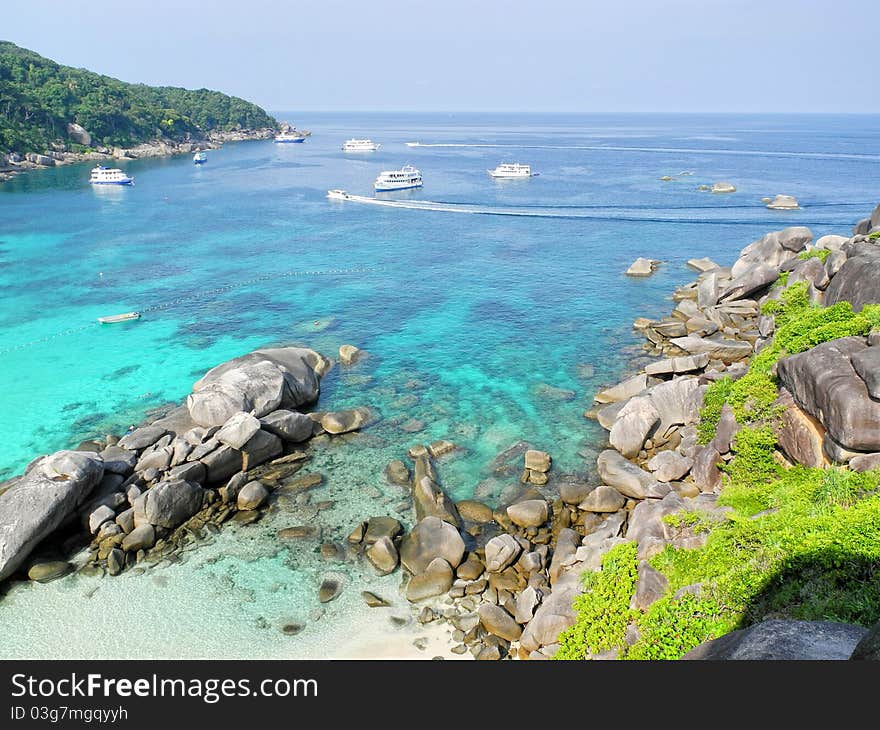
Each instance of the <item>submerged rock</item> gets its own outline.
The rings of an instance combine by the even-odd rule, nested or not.
[[[790,210],[799,209],[799,204],[796,198],[793,196],[781,194],[777,194],[773,199],[766,203],[766,208],[774,210]]]
[[[626,271],[625,274],[629,276],[640,277],[650,276],[656,269],[660,262],[659,261],[640,257],[633,262]]]
[[[710,191],[713,193],[731,193],[736,192],[736,187],[732,183],[726,182],[717,182],[712,184]]]

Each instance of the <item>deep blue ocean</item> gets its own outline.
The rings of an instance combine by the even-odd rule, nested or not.
[[[194,167],[189,156],[120,163],[136,180],[132,188],[93,189],[87,183],[90,165],[76,165],[21,175],[0,189],[0,479],[14,475],[34,456],[125,428],[186,395],[196,379],[215,364],[262,346],[300,343],[332,356],[346,342],[371,354],[353,369],[334,368],[322,385],[321,410],[369,404],[381,419],[360,437],[341,442],[316,459],[325,480],[312,499],[336,500],[332,508],[295,517],[321,522],[326,536],[343,537],[361,515],[391,511],[401,498],[381,479],[382,468],[412,445],[446,437],[462,449],[439,464],[440,480],[456,498],[498,499],[518,481],[495,471],[494,457],[522,439],[553,454],[556,471],[588,475],[604,433],[582,415],[598,388],[622,376],[641,344],[630,326],[636,316],[659,316],[669,311],[672,288],[693,278],[684,261],[705,255],[727,265],[746,244],[770,230],[803,223],[819,234],[846,233],[880,201],[880,116],[345,114],[280,112],[275,115],[313,133],[304,144],[237,143],[209,152],[208,164]],[[327,200],[329,187],[369,196],[377,173],[407,163],[422,170],[424,188],[382,196],[391,200],[443,202],[444,211],[383,207]],[[264,572],[293,571],[279,583],[301,598],[323,568],[251,539],[250,571],[235,586]],[[529,163],[538,177],[496,182],[486,172],[501,162]],[[622,273],[638,255],[664,262],[650,279],[630,279]],[[802,211],[767,211],[760,199],[779,193],[797,196]],[[375,153],[345,154],[340,145],[349,137],[369,137],[383,146]],[[275,622],[264,581],[255,580],[249,602]],[[145,313],[137,322],[101,327],[95,318],[131,310]],[[696,188],[718,181],[732,181],[738,192],[719,196]],[[234,655],[264,655],[247,647],[224,646]],[[58,592],[80,578],[51,583]]]

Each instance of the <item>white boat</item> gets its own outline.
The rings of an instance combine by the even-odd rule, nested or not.
[[[374,191],[381,192],[400,190],[421,187],[423,183],[420,171],[412,166],[407,164],[399,170],[387,171],[381,172],[374,182]]]
[[[308,135],[294,130],[293,130],[280,133],[274,137],[274,143],[302,143]]]
[[[533,176],[530,166],[518,163],[502,163],[493,170],[488,170],[489,175],[495,178],[527,178]]]
[[[340,200],[346,200],[350,199],[350,195],[344,190],[340,189],[332,189],[327,191],[327,196],[329,199]]]
[[[348,152],[375,151],[379,149],[381,145],[369,139],[357,139],[353,138],[344,142],[342,146],[342,151]]]
[[[208,159],[207,155],[205,151],[197,151],[193,156],[193,163],[197,165],[204,164]]]
[[[140,317],[140,313],[135,311],[136,312],[129,312],[121,314],[102,317],[98,318],[98,322],[102,324],[108,324],[139,319]]]
[[[125,174],[121,169],[115,168],[109,168],[102,166],[96,166],[91,172],[89,183],[95,185],[133,185],[134,179]]]

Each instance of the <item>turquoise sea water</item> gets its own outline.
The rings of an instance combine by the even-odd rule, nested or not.
[[[336,501],[319,515],[307,504],[272,519],[318,521],[328,537],[343,537],[363,515],[393,511],[401,496],[381,480],[382,467],[413,444],[448,437],[464,450],[439,464],[441,480],[454,496],[497,499],[517,478],[493,473],[496,454],[522,439],[551,452],[558,471],[588,474],[603,433],[581,416],[598,388],[622,375],[628,361],[620,352],[640,344],[630,327],[634,317],[668,312],[671,289],[693,277],[684,261],[706,255],[728,264],[743,246],[766,231],[797,224],[810,225],[816,234],[845,233],[880,200],[880,116],[802,116],[286,114],[278,115],[314,133],[302,146],[256,142],[225,145],[199,167],[187,157],[122,163],[137,182],[131,189],[90,189],[87,166],[70,166],[21,176],[0,188],[0,478],[11,476],[35,456],[138,423],[152,410],[180,400],[208,367],[263,345],[298,343],[334,356],[340,344],[353,343],[372,355],[353,369],[336,368],[324,379],[320,409],[371,405],[382,419],[362,436],[324,450],[313,464],[327,479],[311,499]],[[282,620],[275,582],[296,602],[312,596],[321,565],[275,543],[273,522],[243,541],[225,536],[193,558],[174,596],[183,615],[202,605],[184,587],[219,565],[203,562],[222,553],[228,579],[249,597],[242,621],[252,628],[261,616]],[[444,211],[389,208],[326,200],[328,187],[370,196],[376,173],[410,162],[422,171],[426,184],[419,190],[382,195],[390,200],[446,202]],[[14,589],[0,604],[4,626],[33,609],[40,589],[64,605],[64,595],[78,596],[79,577],[42,587]],[[520,181],[492,181],[485,171],[503,161],[527,162],[540,176]],[[244,656],[275,655],[242,627],[243,646],[218,643],[216,651]],[[628,279],[622,273],[637,255],[664,261],[650,279]],[[768,211],[760,199],[779,193],[796,195],[803,211]],[[320,625],[343,627],[361,611],[356,601],[333,609]],[[354,135],[383,143],[376,153],[344,154],[339,146]],[[138,322],[99,327],[96,317],[137,309],[145,313]],[[735,195],[710,195],[695,188],[724,179],[737,185]],[[658,178],[687,170],[695,173],[667,183]],[[248,588],[236,577],[249,563]],[[62,649],[47,645],[36,656]],[[473,210],[517,215],[478,215]]]

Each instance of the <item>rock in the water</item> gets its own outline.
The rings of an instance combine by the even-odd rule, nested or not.
[[[526,451],[524,456],[525,468],[534,471],[545,473],[550,470],[551,462],[551,458],[548,453],[541,451],[531,449]]]
[[[236,504],[237,508],[242,511],[255,510],[262,506],[269,497],[269,493],[264,484],[256,480],[248,483],[243,486],[238,493]]]
[[[345,344],[339,347],[339,359],[341,364],[347,366],[355,364],[363,356],[364,352],[355,346],[349,344]]]
[[[199,485],[189,482],[177,480],[164,480],[137,498],[133,503],[135,526],[147,523],[157,526],[174,529],[191,517],[202,508],[204,491]]]
[[[327,367],[327,360],[314,351],[292,347],[259,350],[229,361],[212,369],[193,386],[193,392],[187,399],[187,407],[192,418],[198,425],[207,427],[221,425],[237,412],[252,412],[258,419],[279,408],[290,408],[308,404],[317,400],[319,392],[319,379]]]
[[[485,554],[486,570],[492,573],[498,573],[502,571],[513,564],[522,551],[522,547],[513,536],[506,534],[502,534],[493,538],[486,543],[485,550]]]
[[[711,192],[716,194],[721,193],[731,193],[736,192],[736,187],[732,183],[723,181],[721,182],[717,182],[712,184],[710,191]]]
[[[484,604],[479,607],[478,612],[481,624],[486,631],[491,634],[510,641],[516,641],[521,637],[522,629],[510,614],[502,608],[498,606],[490,604]]]
[[[612,487],[605,485],[600,485],[591,491],[582,501],[578,506],[578,509],[589,512],[600,513],[608,513],[615,512],[623,508],[626,501],[623,495],[617,490]]]
[[[516,525],[524,528],[535,527],[539,527],[545,523],[549,516],[548,505],[546,501],[539,499],[533,499],[516,503],[509,506],[506,511],[509,518]]]
[[[409,601],[415,602],[446,593],[451,588],[454,579],[453,570],[449,563],[442,558],[438,557],[431,561],[422,573],[413,576],[407,585],[406,596]]]
[[[655,455],[648,463],[647,465],[656,480],[662,482],[667,482],[676,481],[684,477],[690,470],[694,462],[692,458],[686,457],[674,451],[664,450]]]
[[[70,573],[74,570],[74,566],[70,563],[66,561],[48,561],[44,562],[38,562],[31,566],[27,574],[29,580],[44,583],[60,578]]]
[[[456,507],[461,517],[468,521],[483,524],[492,522],[494,518],[492,509],[481,502],[474,500],[463,500],[456,503]]]
[[[648,473],[626,459],[615,450],[604,450],[597,459],[597,467],[599,475],[606,484],[614,487],[624,495],[635,499],[660,498],[669,492],[669,486],[661,483],[656,480]]]
[[[688,266],[702,273],[705,272],[720,268],[715,262],[708,258],[701,258],[697,259],[691,259],[686,262]]]
[[[103,476],[103,463],[98,455],[86,452],[60,451],[37,461],[23,478],[16,481],[4,491],[0,491],[0,581],[9,576],[21,565],[36,545],[57,528],[86,498]]]
[[[697,646],[681,658],[688,660],[844,660],[849,658],[860,641],[867,633],[867,629],[856,625],[823,621],[802,621],[771,619],[745,629],[735,631]]]
[[[118,575],[125,569],[125,555],[123,551],[117,548],[113,548],[109,553],[107,557],[107,568],[109,575],[114,576]]]
[[[309,439],[312,435],[315,423],[305,414],[294,411],[279,409],[268,414],[259,420],[262,428],[288,442],[298,443]]]
[[[339,575],[328,575],[323,578],[319,588],[318,596],[321,603],[327,603],[337,598],[341,593],[344,587],[344,579]]]
[[[366,525],[363,540],[368,545],[372,544],[385,537],[393,540],[403,533],[403,527],[397,519],[389,516],[381,516],[377,517],[370,517]]]
[[[359,408],[350,410],[326,413],[321,419],[321,426],[329,433],[335,435],[355,431],[361,428],[371,420],[372,416],[371,411],[367,408]]]
[[[793,196],[782,194],[777,194],[771,201],[766,204],[767,209],[780,210],[790,210],[799,209],[799,204],[796,198]]]
[[[374,593],[369,591],[363,591],[361,595],[364,599],[367,605],[372,608],[375,607],[387,607],[391,605],[390,602]]]
[[[387,465],[384,472],[386,478],[390,483],[402,486],[407,486],[410,482],[410,471],[403,461],[399,460],[393,460]]]
[[[242,462],[241,467],[243,471],[247,471],[280,455],[283,450],[283,445],[279,437],[266,431],[258,430],[247,442],[242,448]]]
[[[863,337],[846,337],[821,344],[805,352],[783,358],[778,362],[779,379],[801,408],[820,422],[834,441],[848,450],[871,452],[880,450],[880,403],[871,398],[865,382],[853,368],[851,358],[868,348]]]
[[[596,394],[594,400],[598,403],[605,404],[625,400],[638,394],[646,388],[647,384],[647,374],[641,373],[612,387],[603,390]]]
[[[562,482],[559,487],[560,497],[565,504],[572,505],[579,505],[595,487],[593,485],[583,482]]]
[[[625,273],[629,276],[641,277],[650,276],[656,269],[660,262],[655,260],[639,257],[628,268]]]
[[[460,564],[465,552],[465,545],[456,527],[436,517],[430,516],[420,521],[402,540],[400,546],[400,562],[410,573],[417,574],[424,572],[430,562],[440,556],[454,568]]]
[[[635,397],[630,399],[622,409],[618,412],[617,417],[611,429],[609,438],[611,445],[627,458],[633,458],[639,453],[649,435],[660,421],[660,416],[650,397]]]
[[[134,528],[122,541],[121,546],[124,551],[136,553],[140,550],[147,550],[153,547],[156,541],[155,530],[152,524],[143,524]]]
[[[215,437],[219,442],[240,450],[260,429],[261,423],[257,418],[248,413],[240,412],[230,417],[216,433]]]
[[[371,563],[381,575],[386,575],[394,571],[398,564],[399,556],[392,540],[388,536],[383,536],[372,544],[366,551],[366,556]]]

